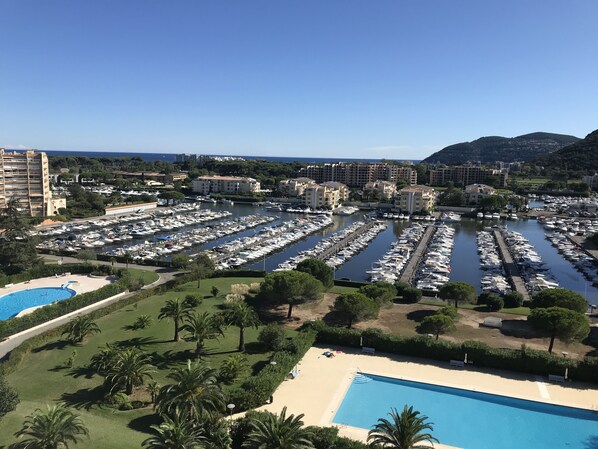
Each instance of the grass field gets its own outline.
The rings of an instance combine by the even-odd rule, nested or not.
[[[217,312],[232,284],[256,282],[256,278],[216,278],[202,281],[200,290],[195,281],[167,293],[151,297],[132,306],[128,306],[97,320],[102,333],[87,338],[83,345],[73,346],[59,339],[51,339],[42,344],[26,357],[18,368],[7,377],[8,382],[18,390],[21,401],[16,411],[9,414],[0,421],[0,448],[14,442],[13,435],[20,427],[25,416],[58,400],[77,409],[90,431],[91,440],[84,440],[75,447],[112,448],[139,448],[143,440],[148,437],[147,431],[152,413],[151,407],[128,411],[121,411],[96,405],[102,378],[96,375],[91,376],[85,367],[101,345],[111,342],[119,342],[124,346],[137,347],[151,355],[158,369],[153,379],[161,385],[168,383],[166,376],[174,368],[184,365],[189,358],[193,358],[194,343],[182,341],[178,343],[173,343],[173,322],[166,320],[158,322],[157,317],[160,309],[167,299],[182,298],[188,294],[200,294],[204,299],[199,311]],[[225,358],[236,352],[239,332],[235,326],[226,329],[224,338],[205,342],[208,354],[204,359],[216,370]],[[247,350],[246,354],[250,367],[245,374],[245,378],[260,369],[269,358],[271,354],[262,352],[257,341],[258,330],[249,328],[246,332]],[[148,329],[134,331],[126,329],[141,314],[149,314],[154,320]],[[67,360],[76,351],[75,365],[73,369],[64,367]],[[220,290],[218,298],[213,298],[210,292],[213,285]],[[141,395],[145,397],[146,393],[142,388]],[[147,277],[146,273],[135,273]]]
[[[127,268],[133,279],[140,279],[143,281],[144,285],[148,285],[158,280],[160,275],[152,271],[145,270],[133,268]]]

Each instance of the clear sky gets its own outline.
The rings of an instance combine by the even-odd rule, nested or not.
[[[584,136],[598,127],[598,0],[235,0],[0,0],[0,146],[11,148],[33,147],[47,150],[124,151],[330,157],[421,159],[444,146],[488,135],[514,136],[538,130]]]

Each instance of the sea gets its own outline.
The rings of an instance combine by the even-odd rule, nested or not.
[[[113,152],[75,151],[44,150],[44,152],[50,156],[83,157],[106,158],[129,158],[138,157],[146,161],[156,161],[175,162],[177,154],[173,153]],[[382,159],[332,158],[301,157],[295,156],[272,156],[222,155],[212,154],[206,156],[221,157],[233,157],[242,158],[246,160],[263,160],[275,162],[282,162],[286,163],[290,162],[313,163],[359,162],[381,162]],[[421,160],[392,159],[395,161],[417,163]]]

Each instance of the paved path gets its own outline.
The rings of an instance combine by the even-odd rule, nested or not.
[[[423,236],[415,250],[410,258],[404,271],[398,281],[411,284],[415,275],[417,268],[424,253],[432,236],[437,228],[430,225],[425,231]]]
[[[379,223],[376,221],[369,221],[349,235],[326,250],[316,257],[317,259],[324,260],[331,256],[335,254],[354,240],[362,235],[373,226]]]
[[[0,342],[0,360],[12,350],[30,338],[43,333],[47,331],[63,325],[76,316],[87,314],[119,301],[130,297],[138,292],[125,292],[90,305],[24,331],[11,336]],[[137,266],[130,264],[129,268],[137,268],[146,269],[153,268],[153,271],[158,273],[159,279],[153,283],[143,287],[142,290],[154,287],[158,285],[163,284],[175,278],[178,273],[172,270],[156,267]],[[74,263],[70,259],[65,257],[63,263]],[[124,266],[124,264],[116,264],[114,265]],[[75,263],[79,262],[74,258]],[[47,256],[51,258],[56,256]]]
[[[515,263],[500,231],[495,230],[494,233],[500,255],[502,259],[506,274],[510,277],[512,284],[517,292],[522,293],[524,300],[529,300],[530,298],[524,282],[520,275],[520,273],[517,264]]]

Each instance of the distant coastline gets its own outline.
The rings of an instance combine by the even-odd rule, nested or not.
[[[139,157],[146,161],[157,161],[174,162],[178,153],[167,154],[161,153],[145,153],[123,152],[96,152],[92,151],[88,152],[42,150],[50,156],[90,157],[103,158],[124,158]],[[285,162],[285,163],[297,161],[303,163],[331,163],[344,161],[345,162],[379,162],[383,159],[367,159],[345,158],[326,158],[304,157],[259,156],[235,155],[220,155],[214,154],[209,156],[238,157],[248,160],[254,160],[258,159],[276,162]],[[415,163],[421,162],[420,160],[398,159],[388,159],[400,162],[405,162],[409,161]],[[24,150],[15,150],[19,152]]]

